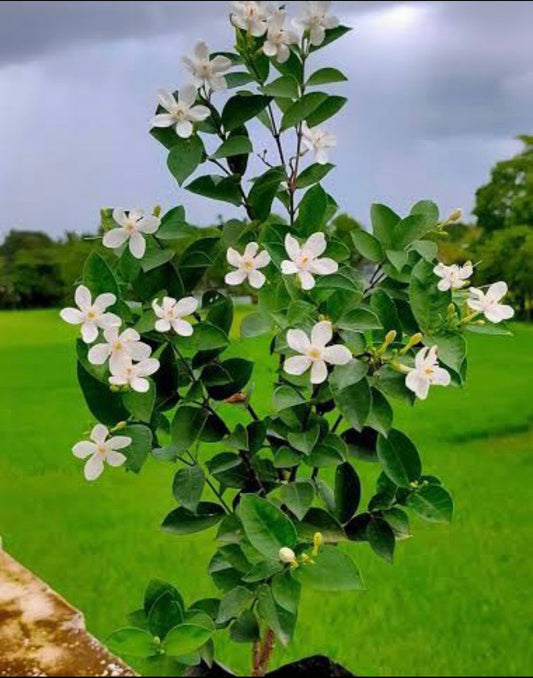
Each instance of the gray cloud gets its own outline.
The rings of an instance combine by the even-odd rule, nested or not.
[[[216,215],[219,204],[202,201],[179,189],[166,169],[164,151],[147,133],[147,123],[154,106],[156,88],[177,86],[186,77],[178,57],[189,51],[197,39],[204,36],[215,49],[228,47],[231,39],[224,2],[2,2],[0,12],[0,231],[11,227],[42,228],[58,234],[67,228],[86,229],[95,226],[99,207],[186,203],[191,220],[208,224]],[[341,68],[351,80],[336,89],[351,100],[337,118],[328,124],[341,140],[333,158],[338,168],[326,182],[343,208],[366,220],[371,201],[385,201],[401,211],[418,198],[435,198],[446,211],[458,205],[471,208],[474,190],[485,181],[492,163],[519,148],[514,135],[530,131],[533,100],[533,47],[527,30],[533,23],[533,2],[338,2],[335,10],[356,29],[333,47],[316,54],[316,68],[327,63]]]

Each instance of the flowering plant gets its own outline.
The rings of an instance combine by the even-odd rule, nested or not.
[[[431,386],[461,385],[467,377],[466,332],[507,332],[500,322],[512,316],[512,309],[501,303],[507,287],[500,281],[485,291],[468,287],[473,266],[445,266],[437,261],[438,241],[458,212],[443,220],[435,203],[421,200],[403,218],[381,203],[371,206],[372,232],[354,230],[345,238],[337,235],[331,223],[338,206],[319,182],[334,168],[327,158],[337,139],[319,126],[337,113],[347,100],[320,88],[347,79],[337,68],[308,69],[314,53],[348,32],[331,13],[328,2],[309,2],[303,17],[290,28],[285,11],[260,2],[234,2],[231,15],[236,41],[234,52],[212,53],[203,41],[184,62],[194,81],[174,93],[161,91],[151,133],[168,151],[168,167],[180,186],[196,194],[242,207],[248,219],[221,224],[215,236],[198,237],[181,206],[147,215],[139,209],[102,211],[103,245],[114,252],[107,258],[93,252],[74,296],[78,307],[62,310],[63,320],[81,326],[82,339],[77,342],[79,384],[96,423],[89,440],[74,445],[73,454],[86,459],[86,479],[95,480],[109,463],[138,473],[149,456],[177,467],[172,490],[178,506],[163,519],[162,529],[173,535],[186,535],[216,527],[216,548],[207,569],[221,595],[186,604],[176,587],[154,579],[148,586],[142,608],[130,615],[130,625],[112,634],[108,645],[120,654],[146,660],[149,671],[161,675],[179,674],[187,666],[213,662],[215,632],[228,628],[233,641],[251,644],[251,674],[264,675],[276,640],[288,645],[295,630],[301,588],[339,592],[363,588],[362,577],[353,559],[354,542],[366,542],[377,555],[391,562],[398,542],[410,536],[409,511],[431,522],[448,522],[452,516],[452,499],[437,477],[424,473],[418,449],[405,433],[393,427],[392,399],[410,402],[427,397]],[[241,337],[272,336],[271,353],[279,357],[270,411],[258,413],[253,403],[253,362],[242,357],[226,357],[233,320],[231,285],[247,285],[258,298],[258,308],[241,320]],[[267,169],[246,179],[254,148],[250,133],[258,120],[272,136],[275,159],[258,154]],[[201,290],[204,274],[219,260],[227,260],[226,289]],[[358,464],[376,462],[376,490],[364,508]],[[225,415],[229,408],[240,408],[241,422],[230,428]],[[237,89],[220,110],[214,100],[224,88]],[[356,254],[368,262],[361,271],[350,265]],[[207,164],[217,171],[188,179]],[[175,244],[186,240],[178,257]]]

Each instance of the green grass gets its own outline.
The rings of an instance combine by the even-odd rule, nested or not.
[[[289,651],[276,650],[276,663],[313,653],[327,653],[360,675],[475,676],[531,675],[532,668],[530,571],[532,438],[533,400],[531,391],[533,326],[518,326],[514,338],[471,336],[470,380],[466,389],[435,389],[426,403],[397,411],[396,424],[405,429],[421,449],[426,472],[438,474],[456,498],[456,515],[452,526],[432,525],[413,520],[415,538],[400,544],[392,567],[371,554],[366,544],[348,544],[366,579],[366,592],[340,595],[304,592],[296,637]],[[84,482],[81,463],[69,453],[72,445],[92,423],[75,381],[73,331],[59,320],[56,312],[0,313],[0,532],[9,551],[85,612],[89,629],[101,638],[124,622],[124,614],[139,603],[146,580],[154,575],[175,582],[191,599],[214,593],[205,570],[213,547],[211,532],[183,539],[161,533],[157,525],[174,504],[170,490],[173,467],[150,460],[139,477],[109,468],[96,484]],[[267,340],[259,339],[239,343],[234,353],[259,359],[255,374],[254,406],[262,413],[268,410],[273,363],[268,359]],[[248,664],[248,647],[231,645],[224,636],[216,642],[222,660],[244,674]],[[360,474],[370,483],[377,471],[373,465],[362,465]],[[231,410],[234,422],[243,415]]]

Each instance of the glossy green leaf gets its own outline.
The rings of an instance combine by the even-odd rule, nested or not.
[[[184,182],[196,169],[202,161],[204,152],[203,143],[198,135],[193,135],[187,139],[177,138],[176,143],[170,151],[168,156],[167,163],[169,170],[181,186]]]
[[[247,96],[237,95],[230,98],[226,103],[222,112],[222,122],[225,130],[230,131],[239,127],[260,113],[268,104],[271,100],[271,97],[262,95],[251,95]]]
[[[367,530],[367,536],[369,544],[376,554],[383,558],[392,564],[394,554],[395,544],[395,536],[392,527],[384,520],[380,518],[373,518],[368,525]]]
[[[442,486],[430,484],[419,488],[409,495],[407,502],[407,506],[424,519],[431,522],[451,522],[453,513],[453,501],[450,495]]]
[[[222,143],[215,153],[211,157],[215,159],[219,159],[241,155],[252,153],[253,149],[252,144],[247,136],[232,136]]]
[[[204,472],[199,465],[183,468],[177,471],[174,477],[173,486],[173,494],[177,501],[185,508],[193,512],[195,511],[201,498],[205,482]]]
[[[319,555],[313,558],[314,562],[303,565],[293,571],[293,577],[304,586],[320,591],[337,591],[360,590],[364,588],[359,569],[348,554],[333,546],[325,545],[320,548]]]
[[[346,81],[347,77],[342,72],[335,68],[326,67],[317,70],[310,76],[306,84],[310,86],[334,83]]]
[[[194,513],[182,507],[173,510],[167,515],[162,524],[163,531],[179,535],[196,533],[209,528],[215,525],[221,520],[224,515],[224,510],[220,505],[209,502],[201,502]]]
[[[335,477],[335,515],[341,524],[348,522],[356,512],[361,498],[361,484],[358,476],[354,468],[349,462],[345,462],[337,467]]]
[[[113,652],[119,655],[144,659],[156,655],[158,648],[151,634],[147,631],[136,628],[126,628],[128,627],[113,632],[106,640],[107,647]]]
[[[408,437],[400,431],[393,429],[389,433],[387,438],[380,434],[378,437],[377,449],[379,460],[385,472],[390,479],[400,487],[409,487],[412,482],[419,480],[422,470],[421,460],[416,447]]]
[[[268,558],[277,559],[281,547],[293,547],[296,542],[296,531],[290,519],[276,506],[266,499],[250,494],[242,495],[238,513],[247,537],[253,546],[261,553]]]
[[[280,491],[280,499],[295,516],[301,521],[309,509],[314,499],[314,488],[312,483],[307,481],[300,481],[283,485]]]

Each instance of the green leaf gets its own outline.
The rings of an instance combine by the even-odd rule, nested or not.
[[[231,358],[222,362],[223,363],[207,365],[202,372],[202,380],[210,396],[216,400],[224,400],[233,395],[241,391],[248,382],[252,374],[254,363],[242,358]]]
[[[327,194],[318,183],[307,190],[298,207],[298,217],[296,226],[300,234],[305,236],[310,235],[321,229],[324,223],[325,218],[328,206],[328,199]]]
[[[171,629],[183,621],[184,613],[183,607],[170,590],[161,595],[151,607],[148,619],[149,631],[156,637],[163,639]]]
[[[147,250],[141,262],[141,267],[144,272],[149,272],[163,265],[172,260],[175,255],[175,251],[172,249],[165,249],[153,248]]]
[[[215,628],[213,622],[211,628],[192,623],[185,622],[171,629],[163,643],[163,648],[168,656],[178,657],[189,654],[197,650],[202,646],[210,639],[214,632]]]
[[[250,607],[254,597],[254,593],[242,586],[237,586],[226,594],[222,600],[216,620],[217,625],[226,623],[232,619],[237,617],[245,610]]]
[[[400,431],[393,429],[389,432],[387,439],[381,433],[378,437],[377,449],[379,461],[388,477],[397,485],[401,487],[409,487],[411,482],[418,481],[422,472],[422,467],[420,457],[416,447],[408,437]]]
[[[274,459],[274,466],[277,468],[290,468],[299,465],[301,459],[301,455],[295,452],[288,447],[281,447],[276,453]]]
[[[328,163],[323,164],[315,163],[309,166],[300,173],[296,182],[296,188],[301,189],[305,188],[319,182],[334,168],[334,164]]]
[[[182,506],[190,511],[195,512],[203,492],[205,481],[205,476],[202,468],[198,465],[184,468],[177,471],[174,477],[173,486],[173,493],[175,498]]]
[[[433,272],[433,264],[422,259],[414,266],[411,276],[409,288],[409,299],[414,316],[424,334],[433,334],[437,332],[446,324],[448,308],[451,301],[451,293],[440,291],[437,286],[438,281],[437,277]]]
[[[356,249],[363,257],[374,263],[380,263],[384,257],[383,250],[378,239],[363,229],[352,230],[350,234]]]
[[[126,627],[112,633],[106,640],[107,647],[113,652],[121,656],[126,656],[144,659],[156,655],[158,648],[151,634],[144,630],[136,628],[130,628]]]
[[[262,95],[251,95],[247,96],[237,95],[230,98],[226,103],[222,112],[222,122],[226,132],[231,131],[239,127],[260,113],[268,104],[271,101],[271,97]]]
[[[168,156],[167,163],[169,170],[181,186],[184,182],[196,169],[202,161],[204,150],[203,143],[198,135],[193,135],[187,139],[177,138],[176,143],[170,151]]]
[[[357,359],[353,358],[348,364],[341,366],[336,366],[330,376],[329,383],[331,389],[333,393],[338,392],[361,381],[366,375],[368,371],[368,364]]]
[[[256,609],[259,617],[275,634],[282,644],[282,645],[287,646],[294,630],[295,621],[295,617],[276,604],[269,586],[265,584],[259,587],[257,593],[258,600]]]
[[[248,539],[257,550],[265,556],[274,559],[278,558],[280,547],[294,547],[296,540],[296,531],[292,523],[279,508],[267,500],[251,494],[247,494],[242,496],[238,511],[239,516]]]
[[[310,454],[317,442],[320,434],[320,426],[317,424],[303,431],[289,432],[288,437],[288,441],[292,447],[296,449],[296,450],[305,454]]]
[[[118,299],[120,295],[117,281],[111,269],[103,257],[93,251],[86,260],[83,270],[83,282],[91,292],[93,303],[96,296],[105,293],[113,293]]]
[[[315,562],[302,565],[293,571],[293,577],[304,586],[320,591],[336,591],[359,590],[364,589],[359,569],[349,555],[335,546],[325,545],[320,548],[319,555],[313,558]]]
[[[355,470],[350,463],[346,462],[337,466],[335,477],[335,515],[341,524],[348,522],[356,512],[360,502],[361,496],[361,484],[358,476]]]
[[[298,525],[298,536],[303,539],[312,541],[314,536],[317,532],[321,533],[325,543],[336,543],[345,539],[344,531],[342,526],[336,518],[330,512],[320,508],[312,507],[307,513],[303,519]]]
[[[232,136],[222,143],[215,153],[211,157],[214,159],[220,159],[235,156],[249,154],[254,150],[248,137],[244,136]]]
[[[310,76],[306,84],[309,86],[320,85],[346,81],[347,77],[342,72],[335,68],[326,67],[318,70]]]
[[[382,516],[392,528],[396,539],[399,540],[410,538],[411,534],[409,523],[409,519],[406,513],[398,508],[394,507],[382,512]]]
[[[109,384],[104,384],[89,373],[79,360],[77,366],[77,373],[78,381],[88,407],[93,416],[100,422],[108,426],[114,426],[119,422],[128,419],[129,414],[122,402],[121,394],[110,391]]]
[[[373,518],[368,525],[367,530],[367,537],[370,545],[376,554],[383,558],[392,564],[394,555],[395,543],[395,536],[392,528],[386,521],[380,518]]]
[[[394,230],[400,219],[398,215],[385,205],[376,203],[372,205],[371,212],[371,218],[373,230],[373,234],[384,247],[392,247],[394,240]]]
[[[345,266],[337,271],[337,273],[319,277],[316,283],[315,287],[317,291],[324,290],[334,290],[350,292],[357,297],[352,300],[357,302],[362,296],[363,289],[361,276],[359,272],[349,267]]]
[[[238,185],[238,180],[234,177],[224,177],[216,175],[204,175],[196,179],[185,187],[189,191],[204,197],[229,203],[238,206],[240,205],[242,200]]]
[[[144,603],[143,605],[145,614],[148,616],[153,606],[161,596],[168,593],[173,597],[171,598],[178,603],[182,610],[184,609],[184,603],[181,596],[175,587],[170,584],[159,579],[151,579],[149,582],[144,595]]]
[[[205,424],[208,414],[203,408],[187,405],[181,405],[176,412],[171,427],[171,434],[172,440],[178,447],[180,451],[186,451],[191,447],[198,438],[202,429]]]
[[[371,410],[367,419],[367,426],[371,427],[386,437],[392,426],[393,415],[393,411],[391,406],[383,394],[378,390],[372,387],[371,391],[372,397],[372,403]]]
[[[337,113],[347,103],[347,98],[340,96],[328,96],[326,100],[321,103],[311,114],[307,116],[307,124],[311,127],[316,126],[327,120]]]
[[[289,385],[284,385],[276,388],[273,396],[274,406],[274,410],[278,412],[288,408],[291,408],[304,403],[306,401],[301,394]]]
[[[262,175],[254,181],[253,185],[248,195],[248,203],[255,219],[264,220],[269,216],[272,204],[278,190],[280,183],[286,178],[284,169],[280,167],[275,167],[269,169]]]
[[[224,77],[228,89],[239,87],[246,85],[254,81],[254,77],[247,72],[241,71],[243,72],[238,71],[236,72],[228,73],[224,75]]]
[[[437,205],[432,200],[423,200],[416,203],[412,208],[410,212],[413,215],[420,215],[424,216],[426,223],[428,229],[433,228],[439,223],[439,210]]]
[[[340,319],[336,322],[336,326],[340,329],[355,331],[377,330],[382,328],[381,322],[375,313],[367,307],[359,307],[348,311],[342,315]]]
[[[407,502],[407,506],[423,519],[432,522],[451,522],[453,513],[453,501],[450,495],[442,486],[430,484],[419,488],[409,495]]]
[[[137,421],[150,422],[155,402],[156,395],[154,383],[150,381],[149,384],[149,390],[145,393],[141,393],[133,390],[124,392],[122,395],[122,399],[125,406]]]
[[[230,627],[230,637],[234,642],[248,643],[252,643],[260,640],[260,630],[256,615],[252,610],[245,610],[233,623]]]
[[[153,442],[153,435],[151,429],[147,426],[134,424],[125,427],[120,433],[131,438],[132,441],[129,447],[123,451],[127,458],[126,468],[135,473],[139,472],[151,451]]]
[[[425,215],[421,214],[412,214],[407,217],[399,221],[395,227],[393,238],[395,248],[402,249],[406,247],[416,240],[424,236],[432,227],[427,221]]]
[[[278,78],[262,88],[263,93],[273,97],[288,98],[290,99],[298,97],[299,93],[298,84],[295,78],[290,75],[285,75]]]
[[[196,514],[182,507],[173,510],[167,515],[162,524],[163,531],[179,535],[196,533],[210,528],[218,523],[224,515],[224,510],[220,505],[209,502],[202,502],[198,505]]]
[[[402,335],[402,327],[396,306],[391,298],[385,290],[378,288],[372,294],[370,302],[372,308],[378,317],[383,327],[383,332],[376,333],[375,340],[382,341],[387,333],[393,329],[396,333],[396,341],[401,341]]]
[[[207,351],[223,349],[227,347],[229,342],[229,339],[226,333],[220,328],[208,322],[202,322],[194,325],[194,332],[191,338],[196,349],[202,351]]]
[[[280,493],[281,500],[298,519],[302,520],[312,504],[314,497],[314,488],[313,484],[307,481],[302,481],[298,482],[293,482],[282,486]]]
[[[240,331],[241,337],[245,338],[259,336],[266,334],[272,331],[273,325],[272,321],[266,316],[257,312],[249,314],[242,319],[240,327]]]
[[[334,28],[326,30],[325,35],[323,42],[319,45],[310,47],[310,52],[314,52],[325,47],[335,41],[342,37],[346,34],[352,30],[352,28],[347,26],[339,25]]]
[[[301,98],[289,107],[282,117],[280,131],[286,130],[297,125],[301,122],[305,120],[328,98],[328,94],[317,92],[306,94]]]
[[[261,561],[252,567],[243,578],[243,581],[247,583],[256,583],[272,577],[283,569],[283,564],[279,561],[269,560],[267,561]]]
[[[363,379],[357,383],[334,393],[334,400],[340,412],[351,426],[360,431],[364,426],[370,411],[371,403],[371,394],[369,385],[367,379]]]

